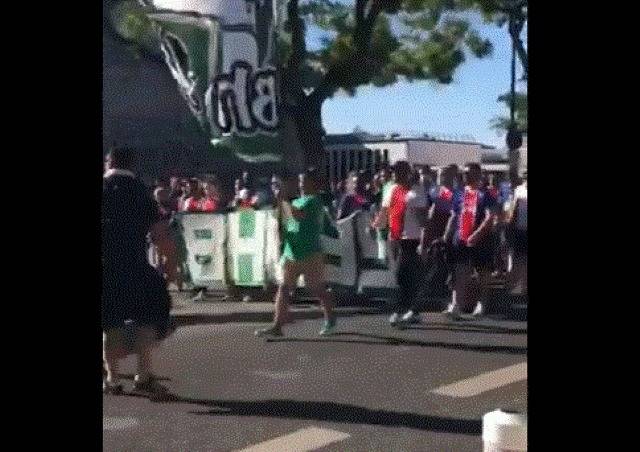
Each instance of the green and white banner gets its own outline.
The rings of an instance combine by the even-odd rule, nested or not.
[[[281,0],[153,0],[154,9],[149,15],[158,30],[165,59],[182,95],[205,132],[209,134],[213,146],[229,148],[246,161],[259,162],[280,161],[281,157],[278,135],[279,121],[276,79],[276,29],[279,17],[278,8],[283,4]]]
[[[378,289],[383,288],[393,289],[398,287],[396,281],[394,270],[392,267],[393,263],[390,259],[383,260],[379,259],[378,240],[371,235],[368,229],[374,216],[367,212],[357,212],[354,221],[358,243],[360,267],[358,282],[358,292],[361,293],[368,289]],[[385,240],[383,246],[387,245]]]
[[[326,277],[329,283],[346,287],[355,287],[357,282],[358,273],[355,244],[354,214],[335,223],[339,234],[339,238],[333,238],[326,235],[321,235],[321,242],[323,250],[326,255],[327,263],[325,267]]]
[[[181,218],[185,243],[187,250],[187,263],[193,285],[200,287],[206,287],[213,290],[222,290],[226,289],[225,266],[225,244],[226,238],[225,215],[217,214],[184,214]]]
[[[265,269],[267,280],[273,283],[281,284],[283,280],[283,275],[282,266],[280,261],[281,255],[281,237],[279,231],[279,227],[276,210],[270,210],[266,220],[267,228],[266,232],[265,255]]]
[[[265,268],[265,254],[266,249],[265,242],[268,217],[273,214],[269,211],[256,211],[252,209],[242,209],[238,211],[228,214],[228,239],[227,243],[228,261],[230,268],[229,274],[236,286],[259,287],[264,285],[266,273]]]

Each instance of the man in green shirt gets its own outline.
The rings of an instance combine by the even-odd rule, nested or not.
[[[310,169],[299,176],[299,185],[301,196],[289,204],[280,196],[278,203],[284,214],[286,225],[283,236],[284,246],[282,255],[283,275],[283,283],[279,286],[275,300],[275,314],[273,326],[255,331],[257,336],[282,336],[282,326],[289,321],[289,312],[290,294],[295,288],[300,275],[304,275],[305,284],[313,296],[319,299],[324,310],[325,320],[319,335],[330,335],[335,332],[336,318],[333,312],[333,297],[327,292],[324,272],[325,258],[321,247],[320,236],[323,230],[325,212],[324,207],[318,193],[319,182],[317,173],[314,169]]]

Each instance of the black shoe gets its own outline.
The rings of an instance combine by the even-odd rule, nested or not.
[[[137,381],[134,382],[134,391],[151,394],[166,394],[168,391],[168,389],[159,383],[154,377],[150,377],[147,381],[143,382]]]
[[[123,388],[122,384],[117,384],[109,383],[108,381],[104,380],[103,381],[103,394],[108,395],[122,395],[123,393]]]

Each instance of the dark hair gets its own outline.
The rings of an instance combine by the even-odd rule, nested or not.
[[[118,169],[123,169],[128,170],[132,168],[134,161],[134,153],[132,149],[125,147],[115,147],[110,150],[109,154],[111,161],[111,166]]]
[[[316,167],[312,166],[308,168],[302,173],[304,176],[305,180],[310,180],[317,187],[321,186],[320,185],[320,174],[317,169]]]
[[[396,173],[396,177],[403,176],[407,177],[408,179],[411,174],[412,170],[410,164],[406,161],[398,161],[394,166],[394,170]]]
[[[309,179],[316,183],[320,183],[320,175],[316,168],[314,167],[308,167],[304,172],[305,179]]]
[[[481,174],[482,170],[480,164],[476,163],[469,163],[466,165],[469,171],[473,171],[480,172]]]

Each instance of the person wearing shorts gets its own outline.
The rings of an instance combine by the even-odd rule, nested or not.
[[[295,289],[300,275],[304,276],[305,285],[314,297],[319,299],[324,312],[324,324],[319,334],[324,336],[334,334],[336,325],[336,318],[333,312],[333,297],[327,290],[324,271],[325,257],[321,247],[320,238],[323,228],[325,212],[322,202],[318,195],[319,179],[315,169],[310,169],[299,176],[299,186],[301,195],[289,205],[280,194],[279,203],[286,218],[286,224],[284,234],[284,244],[282,256],[283,280],[278,289],[275,299],[275,315],[273,324],[269,327],[255,331],[256,336],[282,336],[282,326],[290,322],[289,306],[291,294]]]
[[[106,159],[103,185],[101,226],[102,230],[102,300],[103,360],[106,375],[103,380],[103,392],[107,394],[120,394],[124,390],[118,379],[118,361],[131,353],[137,354],[138,367],[133,386],[136,391],[156,394],[165,391],[152,374],[152,348],[171,333],[172,327],[170,316],[171,301],[164,279],[148,262],[146,237],[152,225],[160,218],[156,204],[148,194],[144,184],[131,171],[133,160],[132,150],[117,148],[110,152]]]
[[[482,188],[482,174],[480,165],[474,163],[468,165],[466,185],[455,193],[453,200],[451,216],[445,234],[445,241],[453,232],[453,254],[455,265],[453,280],[452,300],[445,314],[455,319],[459,317],[460,311],[469,310],[468,299],[477,299],[472,314],[479,317],[484,311],[484,301],[487,295],[487,286],[489,273],[493,260],[493,248],[491,238],[491,232],[496,214],[496,199],[486,190]],[[478,290],[479,294],[474,293]]]

